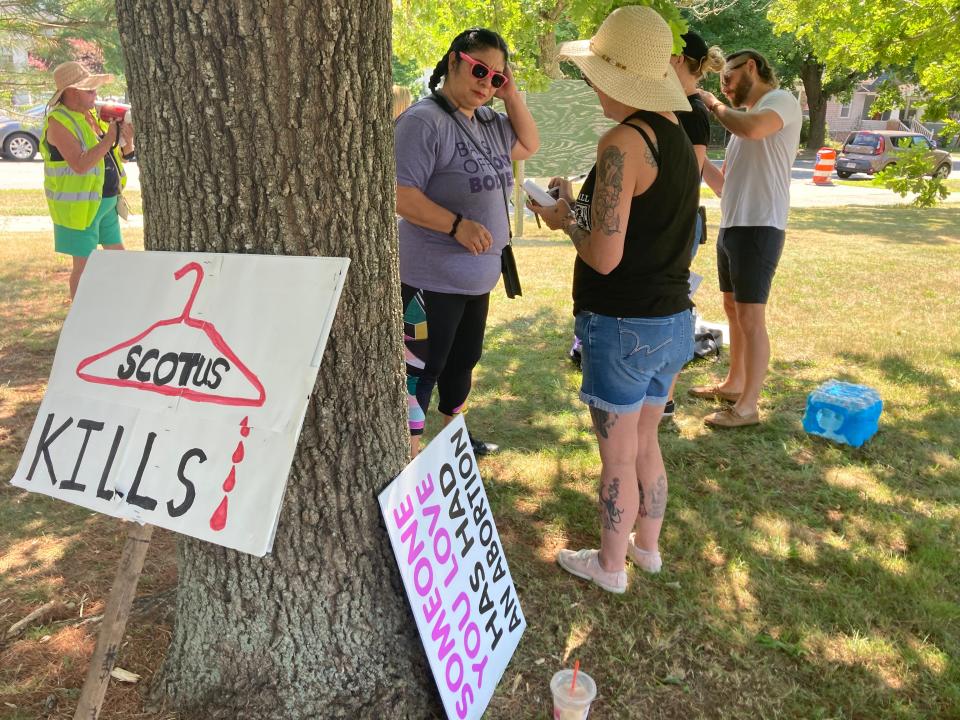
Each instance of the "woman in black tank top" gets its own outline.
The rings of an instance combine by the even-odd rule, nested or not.
[[[601,521],[601,550],[561,550],[556,560],[568,571],[614,593],[626,591],[625,561],[628,554],[641,570],[657,573],[661,567],[658,540],[666,506],[667,481],[656,432],[672,379],[693,353],[693,329],[688,281],[701,176],[691,144],[672,111],[691,109],[670,62],[673,34],[660,16],[649,7],[627,6],[612,12],[591,40],[563,44],[559,55],[574,62],[597,94],[606,116],[619,123],[600,138],[596,163],[575,200],[569,182],[555,177],[550,186],[560,186],[560,201],[553,207],[530,206],[553,229],[564,229],[576,248],[573,291],[577,335],[583,340],[581,399],[589,405],[601,455],[599,502]]]

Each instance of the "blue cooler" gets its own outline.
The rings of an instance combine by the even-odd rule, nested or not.
[[[830,379],[808,395],[806,410],[803,420],[803,427],[806,432],[856,447],[860,447],[877,432],[879,418],[882,411],[882,401],[877,391],[869,387]]]

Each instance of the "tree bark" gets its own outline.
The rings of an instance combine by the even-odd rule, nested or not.
[[[828,99],[823,91],[823,81],[824,65],[811,55],[807,55],[801,65],[800,73],[806,95],[809,112],[809,134],[806,145],[808,150],[816,150],[824,145],[826,134],[826,112]]]
[[[353,260],[293,463],[272,555],[261,559],[185,538],[179,545],[180,578],[174,635],[155,690],[155,697],[187,718],[276,719],[369,717],[430,718],[442,712],[381,520],[375,494],[407,463],[407,451],[396,228],[389,44],[391,9],[387,0],[195,0],[191,2],[118,0],[118,16],[136,125],[145,218],[145,247],[154,250],[341,256]]]
[[[558,57],[558,48],[555,29],[557,23],[566,9],[566,0],[558,0],[551,8],[541,11],[540,16],[542,33],[538,36],[539,58],[539,64],[541,69],[548,78],[555,79],[561,79],[563,75],[560,69]]]

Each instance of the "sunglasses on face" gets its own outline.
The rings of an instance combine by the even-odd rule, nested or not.
[[[507,84],[508,80],[507,76],[501,72],[495,71],[483,63],[473,58],[465,52],[458,51],[458,57],[471,65],[471,73],[474,78],[482,79],[490,75],[490,80],[491,84],[494,88],[498,89]]]
[[[733,71],[737,70],[746,64],[750,59],[752,58],[748,57],[743,60],[735,65],[725,69],[721,75],[722,84],[729,84],[732,76]]]

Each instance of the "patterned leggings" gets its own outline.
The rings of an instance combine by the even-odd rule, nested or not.
[[[408,420],[411,435],[422,435],[424,428],[425,418],[434,387],[438,389],[438,410],[443,414],[452,416],[462,411],[472,384],[472,371],[481,358],[490,293],[478,296],[442,293],[418,289],[402,283],[402,300],[404,311],[404,334],[408,403]]]

